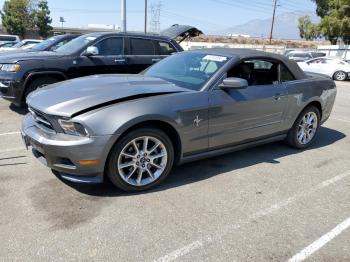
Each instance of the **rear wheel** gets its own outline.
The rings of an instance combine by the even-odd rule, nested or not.
[[[50,77],[43,77],[33,80],[25,90],[24,97],[24,103],[29,94],[37,89],[45,86],[51,84],[58,82],[58,80],[54,78]]]
[[[303,110],[303,111],[299,116],[295,122],[291,130],[289,131],[287,139],[287,143],[291,146],[299,149],[303,149],[309,147],[313,143],[319,128],[320,122],[320,113],[318,109],[314,106],[310,106]]]
[[[157,129],[149,128],[142,128],[131,132],[122,138],[113,148],[109,157],[107,167],[107,175],[113,184],[117,187],[125,191],[143,191],[154,187],[162,182],[170,172],[173,165],[174,157],[174,150],[171,141],[165,133]]]
[[[345,81],[347,79],[347,75],[346,72],[342,71],[338,71],[334,73],[333,79],[339,81]]]

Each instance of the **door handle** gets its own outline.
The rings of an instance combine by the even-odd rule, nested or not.
[[[281,93],[276,93],[275,96],[272,97],[277,101],[281,99]]]
[[[160,61],[162,59],[152,59],[152,62],[155,63]]]
[[[126,59],[115,59],[114,61],[117,63],[122,63],[126,62]]]

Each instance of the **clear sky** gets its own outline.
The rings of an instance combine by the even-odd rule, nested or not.
[[[190,24],[198,27],[205,32],[214,32],[258,18],[268,18],[272,16],[272,4],[273,0],[149,0],[149,5],[161,3],[160,27],[164,28],[173,24]],[[120,0],[48,0],[53,20],[53,25],[60,26],[59,17],[64,17],[66,21],[65,26],[78,27],[85,27],[89,24],[115,24],[120,26]],[[144,16],[144,0],[127,0],[127,29],[139,31],[143,30]],[[278,0],[277,14],[293,11],[306,11],[315,12],[315,6],[311,0]],[[2,7],[5,0],[0,0],[0,6]]]

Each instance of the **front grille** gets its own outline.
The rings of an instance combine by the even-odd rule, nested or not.
[[[55,132],[55,130],[51,122],[50,121],[48,116],[47,116],[43,113],[37,110],[30,107],[28,109],[32,116],[37,126],[42,129],[44,128],[45,131]]]

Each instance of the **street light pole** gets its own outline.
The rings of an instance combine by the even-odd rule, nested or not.
[[[121,18],[122,28],[122,32],[126,32],[126,0],[121,0]]]
[[[145,0],[145,7],[144,22],[144,31],[146,34],[147,30],[147,11],[148,7],[147,0]]]

